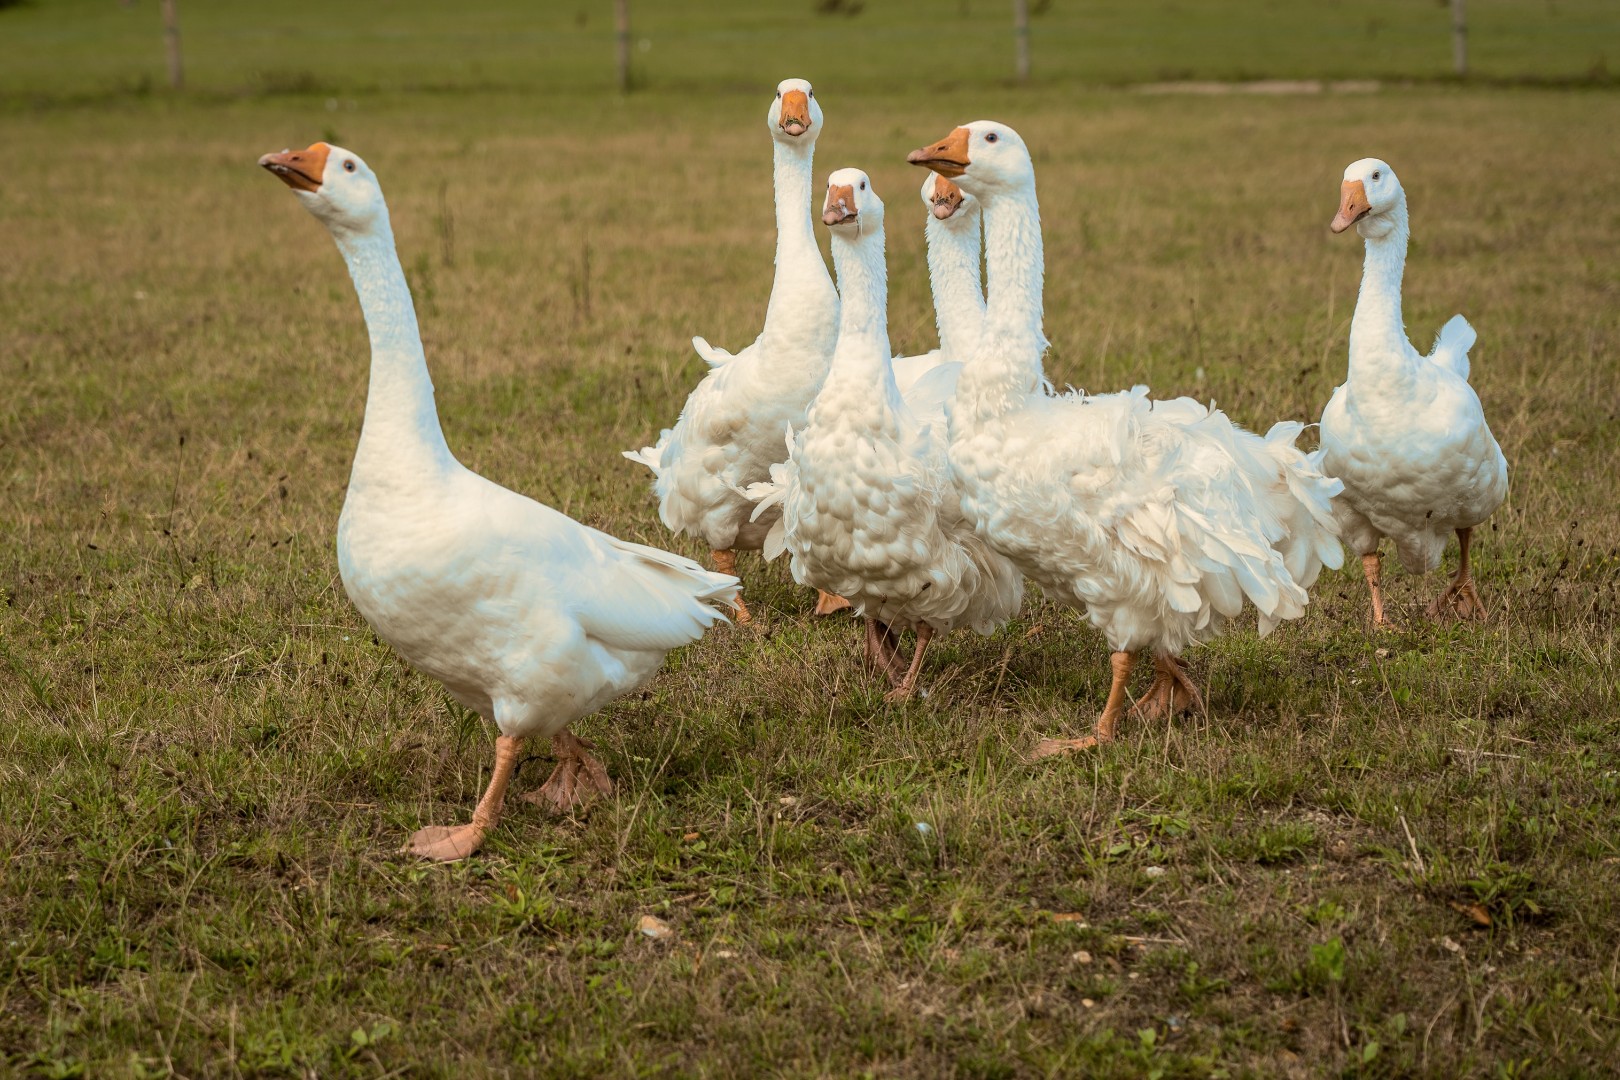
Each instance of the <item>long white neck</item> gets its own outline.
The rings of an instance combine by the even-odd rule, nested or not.
[[[1408,211],[1404,197],[1387,214],[1392,226],[1384,236],[1366,238],[1363,276],[1350,331],[1349,366],[1352,379],[1387,380],[1410,360],[1411,348],[1404,326],[1402,312],[1402,283],[1409,239]]]
[[[988,273],[988,299],[982,336],[957,385],[953,418],[990,418],[1020,408],[1041,386],[1043,375],[1041,359],[1047,344],[1042,330],[1044,259],[1038,204],[1032,179],[1027,187],[981,196],[985,223],[986,265]]]
[[[806,330],[831,333],[838,296],[816,241],[811,214],[814,143],[787,143],[774,138],[774,182],[776,231],[775,273],[762,336],[777,334],[798,334]]]
[[[980,275],[980,241],[981,215],[976,202],[970,207],[961,207],[949,221],[940,221],[929,212],[925,226],[927,256],[940,348],[946,359],[961,361],[968,359],[976,348],[985,321],[985,302]]]
[[[381,480],[394,476],[408,483],[454,462],[442,433],[411,296],[396,250],[386,213],[369,232],[332,230],[354,283],[370,336],[372,357],[365,413],[352,479]]]
[[[884,237],[880,222],[875,229],[862,221],[863,234],[847,235],[841,230],[834,231],[832,247],[841,298],[837,345],[817,402],[831,402],[843,421],[874,425],[882,423],[882,407],[898,398],[893,374],[887,324],[886,270]]]

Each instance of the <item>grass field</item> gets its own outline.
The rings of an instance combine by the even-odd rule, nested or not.
[[[520,65],[511,12],[468,21],[506,44],[479,77],[461,49],[429,50],[426,5],[399,5],[402,45],[342,14],[292,39],[194,7],[194,94],[140,90],[161,59],[131,60],[126,20],[156,11],[42,2],[0,13],[5,174],[0,192],[0,862],[0,1075],[103,1076],[1575,1076],[1612,1072],[1620,1055],[1620,657],[1620,517],[1612,492],[1620,445],[1620,212],[1612,198],[1620,99],[1611,91],[1420,85],[1355,96],[1149,97],[1052,77],[1023,92],[1000,84],[1001,51],[982,55],[949,86],[910,37],[885,75],[873,66],[895,6],[831,23],[796,7],[815,60],[791,71],[748,30],[707,75],[621,99],[594,94],[577,48],[575,84]],[[394,854],[419,824],[464,819],[490,768],[490,731],[375,642],[337,584],[332,539],[364,398],[367,344],[351,287],[327,233],[253,163],[261,152],[328,137],[366,156],[388,193],[451,445],[471,467],[619,535],[668,546],[640,469],[617,457],[670,421],[700,372],[691,334],[736,348],[756,333],[770,283],[769,86],[788,73],[814,78],[828,117],[816,171],[861,165],[890,204],[891,335],[906,353],[933,342],[911,149],[974,116],[1007,120],[1036,148],[1047,239],[1049,371],[1060,383],[1210,397],[1251,427],[1316,415],[1342,374],[1361,245],[1326,233],[1345,163],[1375,153],[1397,167],[1414,206],[1406,317],[1420,344],[1457,310],[1479,329],[1474,378],[1513,469],[1513,493],[1475,549],[1489,626],[1426,625],[1419,611],[1443,579],[1392,578],[1399,635],[1369,636],[1360,574],[1327,575],[1307,618],[1264,640],[1242,631],[1191,654],[1210,715],[1167,725],[1132,722],[1104,754],[1026,765],[1036,736],[1084,730],[1107,689],[1106,647],[1074,617],[1040,603],[991,640],[962,634],[935,647],[928,699],[891,707],[857,665],[852,623],[815,622],[782,567],[743,560],[761,629],[724,629],[676,655],[648,690],[582,723],[619,784],[616,796],[564,821],[517,802],[479,857],[445,868]],[[1364,74],[1370,46],[1306,44],[1284,65],[1213,47],[1193,61],[1168,30],[1158,53],[1108,60],[1133,74]],[[1499,74],[1580,74],[1615,39],[1586,31],[1572,48],[1531,34]],[[1444,69],[1443,9],[1380,1],[1399,74],[1418,63],[1396,11],[1437,23]],[[1603,5],[1560,2],[1524,11],[1613,28]],[[1243,4],[1231,40],[1264,40],[1268,4]],[[644,913],[671,924],[667,942],[635,932]],[[537,747],[519,789],[550,768]],[[596,4],[581,34],[606,42]],[[1481,26],[1512,5],[1476,3]],[[1061,0],[1044,19],[1082,24]]]
[[[607,90],[613,79],[611,6],[604,0],[525,4],[509,0],[452,6],[430,0],[373,0],[335,5],[314,0],[283,0],[273,5],[183,0],[180,5],[189,84],[196,94],[517,90],[570,94]],[[1041,82],[1076,81],[1110,85],[1160,79],[1309,78],[1446,79],[1452,71],[1449,0],[1032,0],[1033,72]],[[749,0],[633,0],[634,74],[644,87],[745,92],[776,83],[782,63],[849,90],[893,92],[1012,78],[1009,0],[842,0],[842,9],[861,8],[858,17],[816,15],[830,0],[762,4]],[[149,92],[166,80],[157,0],[27,0],[0,19],[0,100],[70,101]],[[1470,72],[1477,79],[1614,86],[1620,75],[1620,12],[1610,0],[1469,0]]]

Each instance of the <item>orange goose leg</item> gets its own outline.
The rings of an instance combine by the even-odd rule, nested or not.
[[[924,656],[933,635],[933,629],[926,623],[918,623],[915,633],[916,637],[913,655],[908,669],[901,683],[886,695],[886,700],[891,702],[908,700],[915,692],[917,680]]]
[[[1463,528],[1456,530],[1460,546],[1460,561],[1456,575],[1445,590],[1429,606],[1426,613],[1430,619],[1438,619],[1448,614],[1461,618],[1482,621],[1488,620],[1488,613],[1479,596],[1469,573],[1469,553],[1472,528]]]
[[[1186,663],[1179,658],[1161,654],[1155,656],[1156,676],[1147,693],[1135,706],[1135,711],[1145,719],[1157,719],[1204,708],[1199,689],[1186,672]]]
[[[425,858],[445,862],[462,860],[479,850],[487,834],[500,820],[506,789],[516,764],[523,739],[503,735],[497,738],[495,764],[488,786],[474,812],[470,823],[462,826],[427,826],[413,834],[402,850]]]
[[[716,572],[729,575],[736,576],[736,554],[734,550],[713,550],[711,556]],[[735,621],[742,625],[750,624],[753,620],[750,612],[739,595],[736,601],[736,610]]]
[[[1381,555],[1377,550],[1362,556],[1363,570],[1370,589],[1373,614],[1373,628],[1394,631],[1399,628],[1385,616],[1381,588]]]
[[[547,781],[539,788],[519,797],[524,801],[532,803],[557,813],[565,813],[588,802],[597,792],[606,797],[612,794],[613,786],[601,762],[589,752],[594,745],[564,729],[552,735],[552,747],[557,764]]]
[[[1106,704],[1098,720],[1094,734],[1075,739],[1044,738],[1037,745],[1031,756],[1030,760],[1091,748],[1114,740],[1117,726],[1125,710],[1126,693],[1125,685],[1134,664],[1134,657],[1130,652],[1116,651],[1111,654],[1112,681]]]
[[[864,659],[869,667],[887,676],[892,686],[898,686],[902,680],[904,665],[899,656],[899,639],[892,629],[873,617],[866,617],[865,625]]]

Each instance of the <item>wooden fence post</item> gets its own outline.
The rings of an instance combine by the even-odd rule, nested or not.
[[[177,0],[161,0],[161,11],[163,20],[169,82],[171,87],[177,90],[182,88],[184,80],[177,4]]]
[[[1467,35],[1466,0],[1451,0],[1454,71],[1459,77],[1466,76],[1468,67],[1467,52]]]
[[[631,88],[630,59],[630,29],[629,0],[614,0],[617,76],[617,85],[620,93],[628,93]]]
[[[1020,83],[1028,82],[1030,75],[1029,13],[1028,0],[1013,0],[1015,45],[1015,68],[1016,80]]]

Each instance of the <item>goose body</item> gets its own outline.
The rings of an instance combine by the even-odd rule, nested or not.
[[[1467,572],[1471,529],[1486,521],[1507,496],[1508,467],[1469,380],[1469,352],[1477,336],[1460,314],[1446,323],[1427,357],[1417,352],[1407,337],[1401,314],[1401,289],[1410,228],[1406,197],[1392,169],[1380,159],[1362,159],[1347,168],[1341,188],[1341,209],[1332,226],[1336,233],[1354,226],[1365,240],[1366,255],[1361,289],[1351,327],[1347,379],[1333,394],[1321,417],[1320,468],[1345,484],[1334,505],[1346,545],[1361,558],[1372,594],[1375,625],[1391,626],[1383,611],[1379,549],[1383,539],[1391,539],[1403,567],[1411,573],[1428,573],[1440,566],[1447,541],[1455,532],[1462,548],[1458,574],[1429,612],[1481,617],[1486,613]]]
[[[960,370],[959,363],[936,364],[903,394],[894,374],[887,331],[883,207],[864,172],[847,168],[831,174],[824,218],[830,229],[841,297],[840,330],[830,370],[762,506],[781,505],[766,553],[786,549],[797,581],[847,598],[867,621],[868,656],[894,680],[897,699],[911,695],[929,639],[963,624],[987,634],[1016,613],[1022,596],[1022,579],[1009,562],[990,549],[961,514],[946,460],[945,406]],[[909,665],[900,662],[894,648],[893,631],[916,630],[918,643]]]
[[[1221,633],[1248,601],[1254,605],[1261,634],[1304,614],[1307,590],[1323,566],[1340,564],[1331,516],[1332,492],[1294,444],[1303,424],[1278,423],[1264,438],[1245,431],[1219,411],[1188,398],[1155,402],[1141,386],[1108,395],[1033,393],[1022,408],[1006,415],[954,421],[950,459],[966,511],[987,539],[1056,600],[1081,608],[1117,652],[1151,651],[1170,658]]]
[[[674,532],[701,538],[713,551],[717,568],[731,571],[737,550],[760,550],[775,518],[753,519],[754,506],[742,492],[748,485],[768,480],[770,467],[781,461],[788,429],[803,425],[807,409],[826,374],[836,336],[839,300],[815,239],[811,213],[814,145],[822,127],[822,115],[809,82],[792,78],[781,83],[766,117],[773,141],[777,239],[774,280],[763,329],[753,344],[734,355],[695,337],[693,344],[711,368],[688,398],[674,427],[663,432],[657,444],[623,454],[653,470],[661,520]]]
[[[456,461],[442,434],[410,294],[399,263],[381,189],[363,161],[347,150],[319,142],[304,151],[267,155],[260,161],[297,191],[301,202],[330,229],[351,273],[371,338],[372,362],[365,417],[337,533],[338,564],[345,590],[375,632],[415,668],[442,682],[454,699],[492,721],[499,730],[496,768],[471,825],[420,830],[409,849],[435,859],[458,859],[476,850],[497,820],[520,744],[528,737],[550,736],[561,762],[541,795],[562,806],[573,803],[582,779],[606,790],[606,775],[567,726],[641,684],[658,669],[667,651],[697,639],[735,598],[738,582],[663,551],[618,540],[474,473]]]
[[[958,382],[950,416],[949,462],[965,514],[985,540],[1058,602],[1080,608],[1111,644],[1114,681],[1095,736],[1044,742],[1038,753],[1077,749],[1111,737],[1124,708],[1124,685],[1137,651],[1153,650],[1158,673],[1141,707],[1150,714],[1192,707],[1199,695],[1178,660],[1182,651],[1219,633],[1251,602],[1262,633],[1305,612],[1307,591],[1322,567],[1343,561],[1330,504],[1340,485],[1323,477],[1293,445],[1302,424],[1278,424],[1264,438],[1247,432],[1218,410],[1187,399],[1152,401],[1144,388],[1104,395],[1050,393],[1042,371],[1041,293],[1044,264],[1033,168],[1021,138],[1004,124],[982,121],[958,128],[945,140],[912,153],[910,160],[953,179],[980,200],[985,218],[989,296],[983,333]]]
[[[710,602],[724,602],[736,584],[675,555],[614,538],[484,478],[451,460],[436,475],[390,476],[360,457],[338,523],[338,563],[345,590],[372,628],[412,666],[441,682],[456,702],[495,721],[503,733],[515,737],[550,736],[645,682],[661,665],[667,651],[695,640],[721,616]]]

